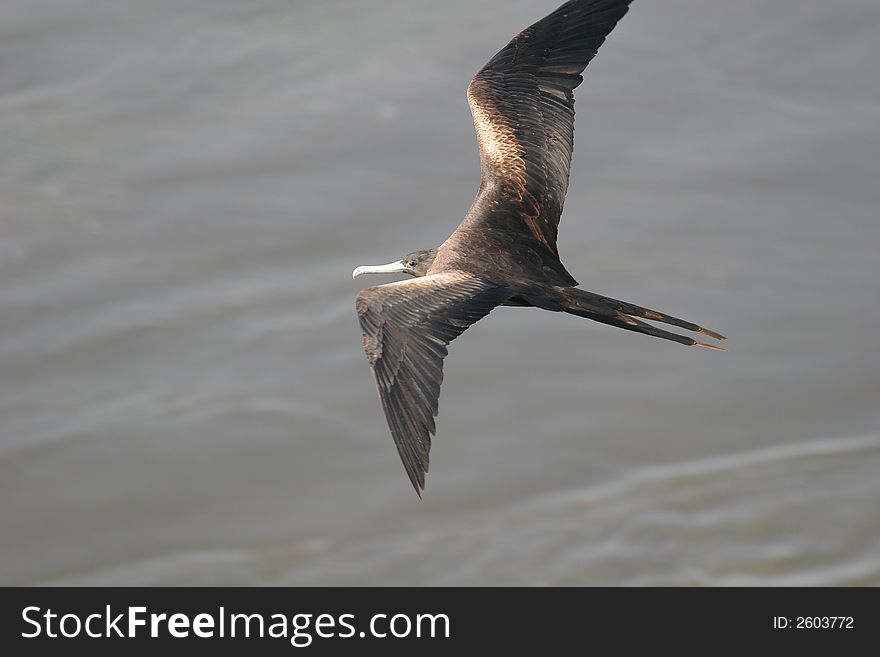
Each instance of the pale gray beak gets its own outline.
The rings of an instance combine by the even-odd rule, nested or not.
[[[373,266],[360,266],[354,269],[352,275],[352,279],[364,274],[404,273],[406,270],[405,266],[402,260],[383,265]]]

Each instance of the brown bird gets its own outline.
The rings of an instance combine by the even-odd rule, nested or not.
[[[562,311],[628,330],[692,346],[719,348],[654,326],[641,319],[653,320],[722,340],[725,336],[667,314],[578,289],[577,282],[560,261],[556,245],[557,229],[568,184],[573,145],[574,107],[573,91],[583,80],[581,74],[618,21],[626,14],[631,0],[572,0],[520,33],[484,66],[468,85],[467,96],[474,120],[481,158],[481,179],[478,194],[462,222],[441,246],[405,255],[402,260],[385,265],[356,267],[352,277],[370,273],[405,273],[416,278],[363,289],[355,301],[366,354],[373,371],[385,417],[409,478],[419,496],[424,488],[447,345],[498,305],[532,306],[551,311]]]

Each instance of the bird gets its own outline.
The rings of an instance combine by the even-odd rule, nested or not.
[[[720,340],[727,339],[721,334],[667,314],[580,289],[560,260],[557,245],[558,227],[569,182],[574,130],[574,90],[583,80],[582,74],[610,33],[628,11],[632,0],[571,0],[515,36],[471,80],[466,91],[479,146],[481,175],[478,192],[462,222],[440,246],[413,252],[387,265],[356,267],[351,275],[402,273],[412,278],[363,289],[355,298],[364,352],[371,367],[389,429],[411,484],[420,498],[424,490],[447,348],[453,340],[499,305],[530,307],[569,314],[684,345],[724,350],[717,346],[656,327],[647,319]]]

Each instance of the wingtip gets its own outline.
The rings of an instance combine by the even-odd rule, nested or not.
[[[407,473],[409,476],[410,483],[420,500],[423,498],[423,493],[426,486],[425,475],[427,471],[426,469],[416,472],[412,472],[407,468]]]

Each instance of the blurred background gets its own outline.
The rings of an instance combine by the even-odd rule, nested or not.
[[[730,336],[727,354],[687,348],[567,316],[527,309],[500,308],[451,347],[427,489],[422,501],[412,492],[390,437],[361,348],[353,301],[359,288],[393,279],[351,280],[353,266],[386,262],[442,242],[464,215],[479,183],[478,156],[464,89],[474,73],[518,31],[556,8],[559,0],[249,0],[28,0],[0,5],[0,584],[431,585],[880,585],[880,288],[880,84],[880,5],[874,0],[637,1],[589,68],[578,97],[577,145],[559,245],[563,260],[584,288],[687,318]]]

